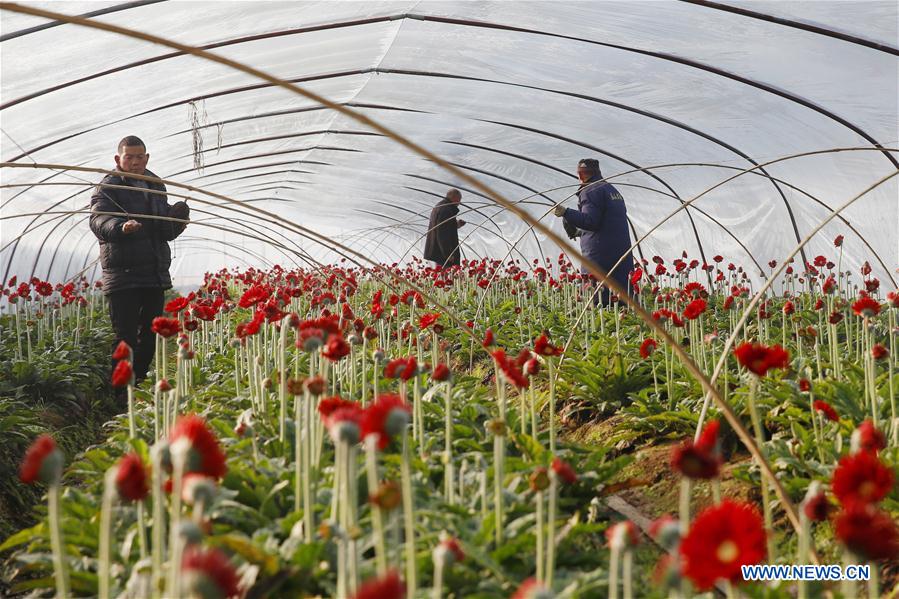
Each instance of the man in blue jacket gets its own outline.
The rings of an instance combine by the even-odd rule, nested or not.
[[[628,291],[628,276],[634,265],[630,250],[631,244],[624,200],[619,191],[609,183],[603,181],[597,159],[585,159],[578,163],[577,172],[581,185],[578,194],[578,210],[557,205],[554,209],[554,214],[563,218],[570,237],[580,236],[581,253],[605,272]],[[603,305],[609,305],[610,294],[608,289],[603,287],[601,297]],[[623,256],[625,256],[613,271],[613,266]],[[587,269],[582,267],[582,272],[587,273]]]

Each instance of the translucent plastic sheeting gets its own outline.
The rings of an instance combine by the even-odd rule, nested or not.
[[[110,3],[39,3],[35,5],[71,14],[109,9],[93,18],[199,46],[296,83],[371,117],[457,165],[561,233],[558,219],[545,215],[555,201],[573,205],[576,160],[593,155],[626,198],[634,239],[642,237],[637,257],[688,255],[703,260],[719,255],[744,266],[755,280],[837,207],[898,167],[872,144],[897,147],[897,6],[891,2],[813,3],[752,2],[732,5],[884,45],[881,49],[700,4],[673,2],[203,2],[162,2],[129,7]],[[463,189],[463,252],[467,257],[556,258],[561,248],[447,172],[349,118],[227,67],[134,39],[67,24],[16,35],[47,21],[2,11],[2,160],[111,168],[116,141],[131,133],[146,140],[157,175],[247,202],[340,241],[375,261],[395,262],[420,256],[429,210],[451,185]],[[341,255],[270,223],[234,211],[226,201],[206,198],[217,206],[193,202],[195,223],[176,244],[172,271],[178,285],[197,284],[205,271],[231,265],[336,261]],[[85,269],[93,277],[97,247],[83,214],[3,220],[0,267],[9,275],[65,278]],[[845,235],[844,270],[868,261],[887,287],[899,262],[899,187],[894,179],[856,202],[806,246],[805,257],[834,256],[833,237]],[[68,186],[3,187],[2,215],[86,209],[97,174],[3,168],[3,184],[74,183]],[[791,154],[861,146],[871,150],[815,155],[779,162],[725,184],[673,215],[684,203],[741,170]]]

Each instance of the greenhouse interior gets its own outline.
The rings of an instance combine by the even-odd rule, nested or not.
[[[0,597],[129,599],[332,597],[344,599],[729,597],[806,598],[899,597],[899,177],[899,4],[894,0],[131,1],[0,1]]]

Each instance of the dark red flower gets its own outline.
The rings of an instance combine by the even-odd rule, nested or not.
[[[890,355],[888,349],[881,344],[878,343],[873,345],[871,349],[871,353],[872,357],[876,360],[881,360],[886,358]]]
[[[155,333],[165,338],[169,338],[179,333],[181,329],[178,319],[175,318],[155,317],[152,322],[151,330]]]
[[[811,384],[809,380],[805,378],[801,378],[798,382],[798,387],[801,392],[809,392],[811,389]]]
[[[719,504],[706,509],[695,518],[688,533],[680,543],[679,552],[684,564],[683,574],[691,579],[698,589],[703,591],[711,589],[717,580],[725,579],[737,584],[743,580],[741,566],[757,564],[766,557],[766,541],[763,521],[757,509],[751,504],[725,500]]]
[[[822,491],[807,499],[803,503],[802,508],[807,518],[811,521],[817,522],[824,521],[828,518],[829,513],[832,511],[832,507],[827,498],[825,493]]]
[[[813,408],[817,411],[822,412],[827,419],[834,422],[839,422],[839,417],[835,409],[831,405],[826,402],[822,400],[815,400],[813,403]]]
[[[870,419],[867,419],[852,433],[852,443],[854,448],[858,451],[863,451],[870,452],[875,454],[886,447],[886,441],[885,436],[882,431],[878,430]]]
[[[529,578],[523,582],[512,596],[511,599],[542,599],[552,596],[549,590],[540,582],[534,578]]]
[[[133,383],[134,377],[133,369],[130,361],[122,359],[118,362],[112,373],[111,380],[112,386],[118,388],[126,386]]]
[[[187,307],[190,301],[187,297],[178,297],[165,304],[164,311],[171,314],[175,314]]]
[[[718,448],[718,434],[721,424],[716,420],[712,420],[704,428],[699,438],[695,443],[691,440],[687,440],[673,450],[671,458],[671,464],[673,468],[683,475],[693,479],[712,479],[718,476],[723,459]]]
[[[120,360],[131,359],[131,355],[132,351],[131,347],[122,339],[117,346],[112,355],[112,360]]]
[[[862,297],[852,304],[852,309],[856,315],[870,318],[876,316],[880,311],[880,304],[874,299],[869,296]]]
[[[854,553],[867,561],[890,560],[899,556],[899,533],[895,519],[889,514],[879,510],[869,504],[854,503],[847,506],[839,513],[834,522],[835,536]]]
[[[837,311],[833,311],[828,318],[829,323],[835,325],[842,321],[844,317],[843,314]]]
[[[560,356],[563,352],[563,348],[555,346],[550,343],[546,334],[541,334],[535,341],[534,348],[534,352],[539,355],[546,356]]]
[[[759,376],[765,376],[770,368],[786,368],[789,363],[789,353],[780,346],[776,345],[770,347],[757,343],[747,343],[742,344],[735,349],[734,353],[740,365],[746,368],[751,372]]]
[[[418,372],[418,366],[416,357],[411,355],[404,358],[398,358],[390,361],[385,367],[384,373],[387,378],[399,378],[401,381],[406,382],[413,378]]]
[[[551,464],[551,467],[556,476],[564,482],[570,484],[577,482],[577,476],[570,464],[557,457],[554,457]]]
[[[382,450],[387,447],[393,437],[402,433],[405,429],[411,416],[411,407],[401,399],[399,395],[391,394],[380,394],[378,400],[367,407],[362,416],[361,427],[361,435],[363,439],[369,435],[376,435],[378,440],[378,448]]]
[[[133,452],[122,457],[118,465],[115,478],[116,489],[120,498],[129,501],[142,501],[148,494],[149,490],[147,469],[139,455]]]
[[[844,237],[843,235],[838,235],[834,240],[834,246],[837,247],[841,247],[843,243]]]
[[[239,301],[238,305],[243,308],[249,308],[260,302],[267,300],[271,296],[272,290],[261,285],[253,285],[244,292]]]
[[[485,335],[482,341],[482,346],[486,348],[493,346],[495,342],[493,333],[492,329],[488,328],[485,333]]]
[[[497,349],[491,353],[497,367],[502,373],[507,382],[518,389],[525,389],[529,387],[530,381],[524,374],[522,369],[523,363],[520,365],[516,360],[510,359],[502,349]]]
[[[61,474],[62,456],[53,438],[48,435],[44,434],[36,438],[28,449],[20,466],[19,477],[23,483],[30,484],[38,480],[48,484],[56,482]]]
[[[440,313],[431,313],[427,314],[424,314],[420,317],[419,322],[419,327],[421,330],[425,330],[437,321],[441,315]]]
[[[831,487],[834,494],[843,505],[847,505],[851,503],[876,503],[885,497],[891,490],[894,480],[893,470],[885,465],[871,452],[863,451],[841,458],[834,472]]]
[[[704,313],[707,307],[707,302],[700,298],[696,298],[686,306],[683,312],[684,317],[690,320],[695,320],[703,313]]]
[[[331,396],[320,400],[317,408],[323,423],[327,423],[333,413],[340,409],[354,406],[357,404],[350,400],[344,399],[338,396]]]
[[[226,457],[217,439],[207,426],[204,419],[194,414],[189,414],[179,418],[172,429],[169,438],[170,447],[181,441],[185,441],[190,445],[185,466],[185,473],[190,472],[201,473],[214,479],[221,479],[227,471]]]
[[[406,595],[406,587],[399,575],[395,570],[390,570],[383,577],[370,579],[364,582],[358,589],[352,599],[404,599]]]
[[[321,351],[322,356],[331,361],[336,362],[349,354],[351,348],[342,335],[336,334],[331,334]]]
[[[190,596],[226,598],[240,597],[241,593],[237,571],[224,553],[215,548],[205,549],[193,545],[185,549],[181,571],[184,583],[184,589]]]
[[[465,557],[465,554],[456,538],[450,537],[441,541],[439,545],[450,553],[453,557],[454,562],[457,563],[464,561]]]
[[[448,380],[452,377],[452,373],[445,363],[439,363],[434,369],[432,373],[432,380],[439,382],[443,382]]]

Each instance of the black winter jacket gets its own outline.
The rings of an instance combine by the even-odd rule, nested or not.
[[[100,243],[100,259],[103,272],[103,289],[105,294],[132,288],[157,288],[168,289],[173,286],[170,275],[171,251],[168,242],[173,240],[184,231],[186,224],[141,217],[160,216],[188,219],[189,209],[185,202],[177,202],[174,206],[169,205],[165,195],[148,193],[123,173],[106,175],[100,185],[122,185],[134,188],[126,190],[98,186],[91,201],[90,227]],[[143,224],[140,230],[127,235],[122,232],[123,224],[131,218]],[[167,191],[162,183],[146,182],[150,190]],[[99,214],[95,212],[121,213],[121,215]],[[146,170],[144,175],[156,177],[151,171]]]
[[[425,259],[436,262],[439,266],[448,267],[460,264],[460,257],[458,231],[458,223],[456,216],[459,212],[458,206],[448,199],[444,198],[432,210],[423,254]]]

